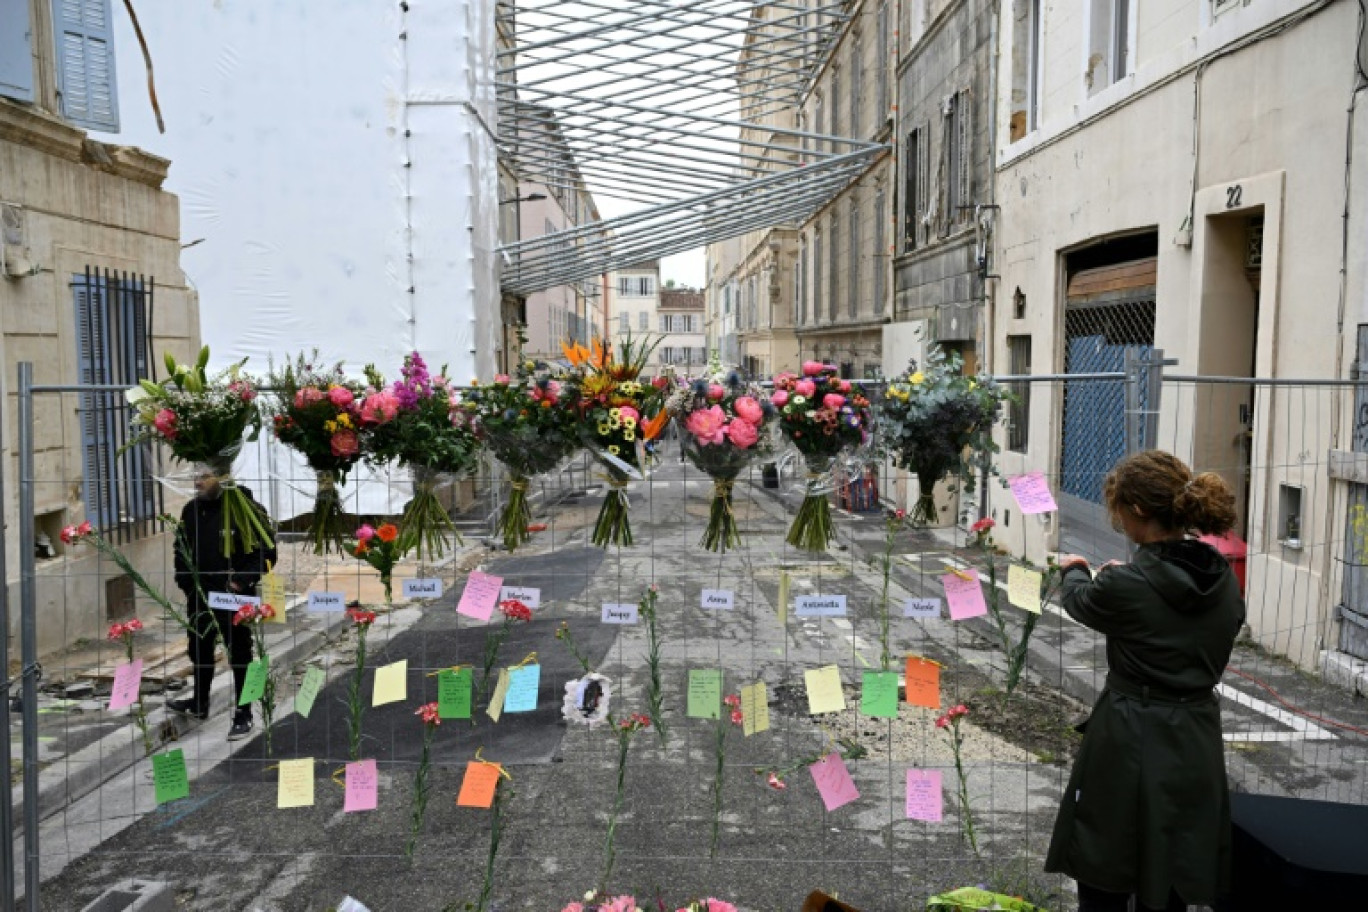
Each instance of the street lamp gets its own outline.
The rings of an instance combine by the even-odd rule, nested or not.
[[[523,197],[517,197],[500,201],[498,205],[503,205],[513,203],[539,201],[547,199],[547,195],[535,192]]]

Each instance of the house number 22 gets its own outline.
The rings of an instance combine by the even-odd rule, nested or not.
[[[1227,197],[1226,206],[1227,209],[1232,209],[1241,206],[1243,187],[1237,184],[1227,187],[1226,192]]]

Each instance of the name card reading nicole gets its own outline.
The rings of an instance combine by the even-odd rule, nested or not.
[[[346,602],[346,594],[342,592],[330,592],[310,591],[308,595],[308,610],[312,612],[341,612],[345,610]]]
[[[734,610],[734,592],[729,590],[702,589],[700,606],[705,609],[724,610]]]
[[[415,598],[426,599],[439,598],[443,593],[443,584],[441,579],[435,578],[426,579],[415,578],[402,580],[402,596],[406,598]]]
[[[610,624],[631,625],[637,624],[639,619],[638,604],[617,604],[603,603],[602,608],[602,623]]]
[[[217,610],[230,610],[235,611],[246,605],[260,605],[261,599],[255,596],[222,592],[208,592],[208,599],[209,608]]]
[[[815,596],[795,596],[795,613],[799,616],[844,616],[846,612],[846,595],[817,595]]]

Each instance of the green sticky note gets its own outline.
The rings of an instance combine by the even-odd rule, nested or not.
[[[182,749],[175,749],[152,757],[155,797],[157,805],[189,796],[188,775]]]
[[[444,719],[470,719],[472,712],[472,692],[473,672],[472,668],[462,668],[456,671],[448,670],[442,671],[438,676],[438,696],[439,718]]]
[[[307,718],[312,710],[316,698],[325,680],[325,675],[321,668],[310,667],[305,674],[295,699],[295,709],[301,717]]]
[[[247,667],[246,676],[238,702],[239,706],[247,705],[262,698],[264,694],[268,670],[267,661],[264,657],[253,660]]]
[[[870,717],[895,718],[898,712],[898,676],[896,672],[882,672],[866,671],[863,675],[861,698],[861,712]]]
[[[717,719],[721,716],[722,671],[718,669],[691,669],[689,672],[687,698],[687,716],[692,718]]]

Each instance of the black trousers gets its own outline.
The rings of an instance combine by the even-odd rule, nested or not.
[[[1104,891],[1078,881],[1079,912],[1128,912],[1132,894]],[[1160,911],[1137,903],[1135,908],[1136,912],[1186,912],[1187,905],[1174,890],[1170,895],[1168,903]]]
[[[209,695],[215,671],[215,647],[220,636],[225,644],[234,681],[233,702],[236,719],[251,718],[251,705],[238,707],[237,702],[245,682],[247,667],[252,659],[252,637],[250,629],[245,625],[232,625],[233,611],[211,609],[197,598],[193,598],[189,621],[192,629],[188,636],[188,653],[193,666],[194,699],[196,708],[202,712],[209,709]]]

